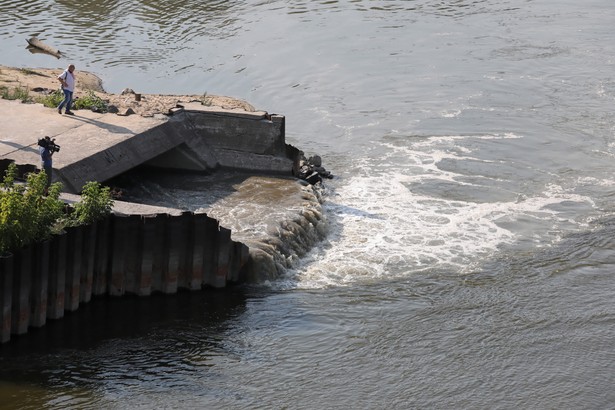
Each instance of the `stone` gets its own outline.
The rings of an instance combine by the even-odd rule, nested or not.
[[[312,164],[313,166],[318,167],[322,166],[322,160],[320,156],[316,155],[311,157],[308,160],[308,162]]]
[[[117,115],[124,116],[128,116],[136,113],[135,112],[132,108],[128,108],[121,112],[118,112]]]

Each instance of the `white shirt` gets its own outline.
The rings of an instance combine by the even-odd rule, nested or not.
[[[66,87],[63,86],[63,88],[68,90],[69,91],[73,92],[74,91],[75,83],[75,78],[73,74],[68,71],[68,69],[66,69],[62,74],[58,76],[58,79],[62,79],[67,83]]]

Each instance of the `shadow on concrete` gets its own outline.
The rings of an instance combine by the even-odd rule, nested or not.
[[[24,146],[24,145],[8,141],[0,141],[0,143],[11,147],[15,148],[15,150],[10,152],[20,151],[18,150],[39,154],[39,150],[38,149],[28,145],[29,146]],[[37,142],[35,141],[34,140],[33,144]],[[36,140],[36,137],[32,139]]]
[[[125,134],[135,134],[134,131],[124,127],[113,125],[100,121],[79,116],[75,115],[71,116],[65,116],[71,119],[83,122],[89,124],[93,125],[106,130],[112,133]]]

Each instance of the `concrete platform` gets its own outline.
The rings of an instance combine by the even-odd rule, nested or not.
[[[121,201],[119,200],[114,200],[113,207],[113,213],[117,215],[147,215],[166,214],[174,216],[178,216],[182,214],[183,210],[175,208],[160,206],[156,206],[132,202]],[[62,193],[59,198],[67,204],[74,204],[81,201],[81,197],[79,195],[66,193]]]
[[[160,125],[167,121],[166,117],[154,118],[146,118],[139,116],[120,116],[112,114],[102,114],[84,110],[77,110],[73,116],[60,114],[54,109],[47,108],[40,104],[24,104],[18,101],[0,100],[0,158],[11,158],[18,164],[31,164],[40,166],[41,161],[37,143],[38,139],[47,136],[55,139],[57,144],[61,146],[60,152],[55,153],[53,158],[54,170],[58,171],[57,180],[63,180],[63,170],[81,162],[97,153],[104,152],[119,144]],[[73,187],[69,180],[61,182],[69,182],[68,191],[76,191],[82,187]],[[112,163],[114,158],[108,158]]]
[[[158,118],[146,118],[139,116],[122,116],[96,113],[86,110],[76,110],[74,116],[60,114],[54,109],[47,108],[40,104],[24,104],[18,101],[0,100],[0,157],[8,157],[13,158],[19,163],[39,164],[40,160],[37,144],[37,140],[45,136],[56,138],[56,143],[62,146],[61,152],[54,156],[54,166],[59,168],[105,149],[165,122],[166,118],[162,115]]]
[[[19,164],[30,164],[39,167],[41,162],[37,144],[37,140],[47,135],[62,147],[53,157],[54,181],[61,181],[65,192],[78,193],[87,181],[104,182],[129,170],[145,163],[166,168],[202,171],[215,169],[219,167],[269,173],[291,174],[298,151],[294,148],[289,158],[289,148],[285,143],[284,116],[270,115],[263,111],[251,112],[221,109],[200,104],[190,104],[185,107],[174,109],[171,116],[160,114],[150,117],[136,115],[124,116],[96,113],[86,110],[76,110],[74,115],[59,114],[55,109],[45,107],[41,104],[24,104],[20,102],[0,99],[0,159],[10,159]]]

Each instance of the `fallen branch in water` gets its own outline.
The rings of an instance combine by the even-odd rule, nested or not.
[[[30,52],[35,53],[40,52],[51,55],[59,59],[62,55],[61,51],[50,46],[46,44],[41,41],[36,37],[32,37],[26,40],[30,46],[27,47]]]

